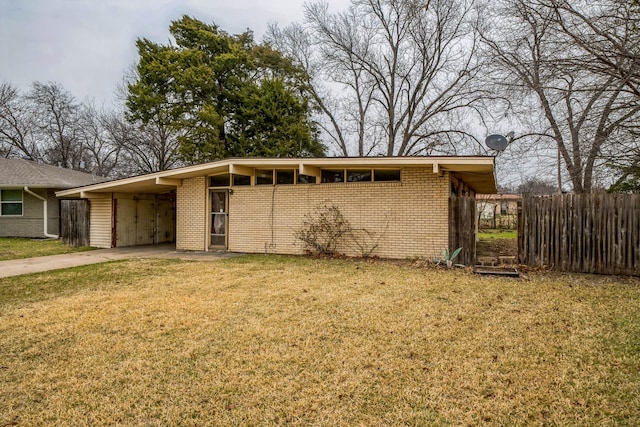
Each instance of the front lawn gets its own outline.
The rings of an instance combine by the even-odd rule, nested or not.
[[[95,265],[47,273],[0,279],[0,425],[125,425],[129,426],[200,425],[312,425],[317,426],[432,425],[636,425],[640,423],[640,279],[548,273],[531,275],[526,279],[474,276],[467,272],[416,268],[408,264],[266,256],[248,256],[212,262],[144,259]]]
[[[84,251],[95,249],[90,247],[73,247],[65,245],[59,240],[43,239],[13,238],[0,237],[0,261],[5,260],[44,256]]]

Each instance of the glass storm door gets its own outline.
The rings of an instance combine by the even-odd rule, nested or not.
[[[211,191],[210,196],[211,203],[210,234],[210,246],[213,247],[226,249],[227,223],[227,191]]]

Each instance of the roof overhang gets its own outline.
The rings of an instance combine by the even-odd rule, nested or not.
[[[339,168],[410,168],[427,167],[432,169],[434,173],[452,172],[476,192],[487,193],[496,193],[496,185],[494,167],[494,157],[482,156],[439,156],[437,157],[339,157],[317,158],[247,158],[229,159],[111,181],[57,192],[57,197],[74,198],[98,198],[100,193],[166,193],[180,186],[183,179],[227,173],[243,175],[251,175],[255,169],[299,169],[300,173],[317,176],[322,169]]]

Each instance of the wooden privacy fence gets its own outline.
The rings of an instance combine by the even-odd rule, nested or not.
[[[68,245],[77,247],[82,246],[89,246],[89,204],[88,200],[61,200],[60,207],[60,237],[63,242]]]
[[[476,240],[475,236],[476,218],[476,201],[475,197],[465,197],[451,196],[449,200],[449,251],[452,252],[458,248],[462,248],[460,254],[453,262],[469,266],[475,264]]]
[[[519,212],[518,246],[520,263],[534,266],[545,265],[555,270],[564,271],[609,274],[640,275],[640,194],[568,194],[539,197],[524,197]]]

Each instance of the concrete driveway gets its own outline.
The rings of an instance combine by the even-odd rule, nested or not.
[[[21,259],[4,261],[0,261],[0,278],[67,268],[116,260],[143,258],[167,258],[206,261],[211,261],[241,255],[236,253],[220,252],[177,252],[174,244],[137,246],[96,250],[66,254]]]

